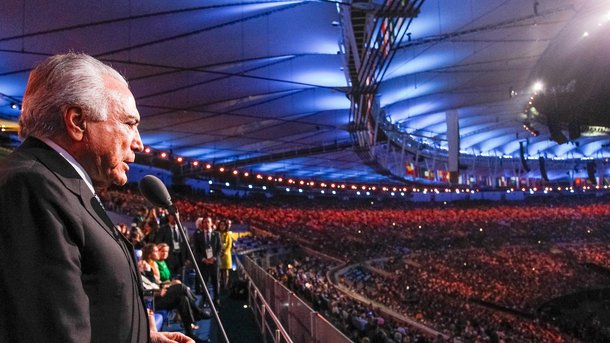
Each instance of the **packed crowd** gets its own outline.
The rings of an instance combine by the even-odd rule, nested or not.
[[[396,343],[409,342],[434,342],[433,338],[416,331],[382,314],[380,310],[371,305],[357,301],[340,291],[328,280],[327,275],[331,267],[333,267],[332,263],[313,256],[291,257],[268,269],[270,274],[282,282],[291,290],[310,303],[313,309],[324,315],[334,325],[355,342],[392,342]]]
[[[586,263],[596,263],[609,264],[605,258],[610,257],[610,250],[608,245],[599,244],[580,244],[577,249],[574,245],[566,246],[558,245],[550,249],[528,246],[505,246],[492,251],[473,249],[445,251],[421,251],[406,258],[405,263],[372,264],[397,276],[399,281],[420,280],[429,288],[448,289],[447,294],[469,299],[479,299],[530,314],[533,314],[542,303],[559,296],[589,289],[602,288],[610,283],[610,276],[592,272],[586,268]]]
[[[531,319],[536,316],[535,308],[556,297],[585,290],[606,287],[610,277],[604,274],[592,273],[583,264],[586,260],[573,259],[570,252],[557,247],[549,251],[537,251],[531,247],[506,247],[494,252],[474,249],[439,252],[417,252],[401,260],[394,259],[378,261],[370,264],[371,269],[360,267],[352,269],[341,278],[344,284],[367,297],[453,335],[467,337],[471,335],[464,320],[495,331],[500,336],[509,337],[518,341],[569,341],[574,338],[560,333],[557,329]],[[594,245],[589,248],[581,245],[583,251],[602,253],[603,245]],[[383,275],[375,270],[385,271],[388,275]],[[451,315],[459,312],[460,316]]]
[[[536,307],[556,296],[607,285],[608,277],[586,269],[584,265],[590,262],[608,268],[609,249],[607,245],[610,205],[605,198],[584,197],[580,198],[546,198],[542,201],[492,204],[487,203],[449,204],[374,203],[320,202],[229,201],[175,200],[186,221],[201,213],[228,218],[268,230],[283,241],[309,247],[346,261],[356,262],[391,257],[371,264],[373,272],[363,269],[357,278],[352,280],[348,274],[341,280],[355,291],[390,308],[429,325],[450,336],[463,340],[570,342],[574,338],[543,322],[533,319]],[[295,269],[295,263],[281,265],[274,273],[319,308],[333,314],[333,301],[348,301],[345,295],[336,295],[323,274],[324,264],[300,261]],[[335,323],[351,335],[359,331],[352,315]],[[368,311],[357,313],[379,313],[369,305],[358,304]],[[118,207],[128,211],[121,203],[123,194],[110,197],[119,201]],[[384,330],[385,337],[391,337],[393,330]],[[370,330],[364,336],[371,338]]]
[[[229,216],[254,225],[263,226],[276,233],[289,237],[343,259],[368,259],[380,256],[405,254],[409,249],[423,249],[427,250],[465,248],[473,246],[497,247],[506,244],[554,243],[581,240],[602,241],[607,239],[610,214],[610,203],[586,199],[575,204],[568,200],[555,200],[545,204],[520,203],[516,204],[480,204],[432,206],[420,205],[411,209],[412,204],[370,205],[364,204],[352,206],[341,202],[301,203],[294,205],[278,205],[259,203],[197,203],[192,207],[198,210],[204,209],[219,214]]]

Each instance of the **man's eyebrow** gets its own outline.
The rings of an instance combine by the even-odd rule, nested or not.
[[[125,120],[128,121],[136,121],[134,122],[138,123],[140,122],[140,118],[137,117],[137,116],[129,114],[126,114]]]

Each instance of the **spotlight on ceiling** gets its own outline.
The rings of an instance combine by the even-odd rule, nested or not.
[[[544,88],[543,82],[539,81],[535,83],[534,84],[532,87],[533,92],[537,93],[538,92],[542,91]]]

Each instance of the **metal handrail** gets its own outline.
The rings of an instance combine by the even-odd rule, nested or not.
[[[258,299],[262,303],[262,307],[260,311],[261,321],[259,324],[262,332],[265,327],[273,338],[273,342],[278,343],[282,337],[286,342],[293,343],[293,341],[281,323],[279,319],[272,310],[271,306],[267,302],[258,288],[249,275],[248,276],[248,289],[249,293],[254,295],[255,300]],[[265,314],[268,314],[272,321],[276,325],[277,329],[273,330],[265,321]],[[236,263],[241,270],[246,270],[240,260],[236,258]],[[255,308],[253,299],[249,296],[249,302],[251,309]],[[257,318],[255,315],[255,321]],[[253,289],[253,292],[250,290]]]
[[[312,342],[320,342],[320,337],[318,337],[318,323],[322,322],[336,334],[335,338],[338,337],[342,337],[344,342],[352,342],[344,333],[339,330],[326,319],[316,311],[312,309],[309,305],[299,298],[283,284],[275,279],[262,268],[255,263],[250,257],[242,255],[242,257],[248,260],[250,265],[262,272],[266,278],[273,280],[280,287],[285,290],[287,294],[293,295],[298,302],[310,312],[311,330],[308,332]],[[267,303],[265,299],[261,299],[263,300],[270,315],[274,321],[277,320],[276,325],[283,327],[281,320],[272,312],[273,308]],[[262,298],[262,294],[258,288],[257,288],[252,279],[251,275],[247,275],[259,294]],[[288,329],[284,331],[289,335],[291,331],[290,323],[288,323]],[[239,262],[243,269],[243,270],[248,271],[240,261]]]

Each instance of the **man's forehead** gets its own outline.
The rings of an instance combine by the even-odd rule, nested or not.
[[[106,77],[105,80],[108,94],[114,103],[121,119],[131,119],[139,121],[140,117],[139,113],[137,109],[135,99],[127,84],[124,81],[115,79],[111,77]]]
[[[126,120],[134,120],[138,122],[140,121],[140,115],[137,109],[135,104],[135,100],[130,92],[128,96],[123,94],[115,98],[119,101],[116,102],[118,106],[119,114],[120,118]]]

